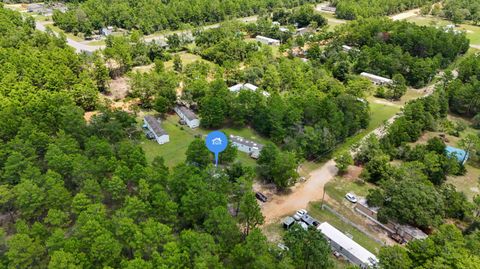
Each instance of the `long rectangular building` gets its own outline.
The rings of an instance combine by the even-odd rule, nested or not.
[[[200,121],[196,115],[193,111],[184,106],[177,106],[173,108],[175,109],[174,110],[182,120],[184,120],[187,125],[191,128],[196,128],[200,125]]]
[[[152,116],[149,115],[144,117],[144,123],[145,125],[154,136],[156,141],[160,144],[164,144],[168,142],[169,142],[169,136],[165,131],[160,125],[159,121]]]
[[[238,136],[230,135],[229,139],[232,144],[240,151],[244,152],[248,154],[253,158],[256,159],[258,158],[263,147],[263,145],[254,142],[249,140],[247,140],[242,137]]]
[[[370,73],[364,72],[363,71],[360,75],[370,80],[376,85],[388,85],[393,83],[393,80],[383,77],[375,75]]]
[[[317,229],[325,236],[331,247],[335,251],[344,257],[352,263],[357,265],[361,268],[373,268],[378,264],[378,260],[376,256],[364,248],[353,240],[337,229],[325,221],[324,223],[320,224]]]

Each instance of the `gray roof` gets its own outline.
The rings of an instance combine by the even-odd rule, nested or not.
[[[238,136],[230,135],[230,141],[233,143],[241,144],[250,147],[255,147],[259,149],[260,151],[263,147],[263,145],[249,140],[247,140],[242,137]]]
[[[177,110],[186,117],[189,121],[193,120],[198,119],[198,118],[195,113],[191,110],[184,106],[177,106]]]
[[[149,115],[144,118],[146,122],[150,127],[157,137],[161,137],[163,135],[167,135],[166,131],[162,128],[161,129],[159,121],[152,116],[149,116]]]

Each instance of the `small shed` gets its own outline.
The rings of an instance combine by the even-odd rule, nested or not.
[[[288,229],[295,224],[295,219],[293,217],[289,216],[285,218],[284,219],[282,222],[283,227],[286,229]]]
[[[466,163],[469,157],[469,153],[462,149],[456,148],[451,146],[447,146],[445,150],[446,150],[447,155],[453,157],[457,158],[458,161],[463,165]]]

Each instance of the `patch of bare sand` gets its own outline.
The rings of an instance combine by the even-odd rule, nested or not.
[[[106,97],[110,99],[115,101],[123,99],[128,95],[130,88],[129,82],[129,78],[127,77],[119,77],[115,79],[114,79],[109,82],[109,86],[110,92]]]

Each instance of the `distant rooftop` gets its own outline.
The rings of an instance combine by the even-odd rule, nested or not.
[[[159,121],[152,116],[148,115],[146,117],[145,115],[145,120],[148,124],[152,130],[155,134],[155,135],[159,137],[163,135],[167,135],[166,131],[162,128],[161,129]]]
[[[363,72],[359,75],[378,81],[381,81],[385,83],[392,83],[393,81],[391,79],[383,77],[369,73],[365,72]]]

